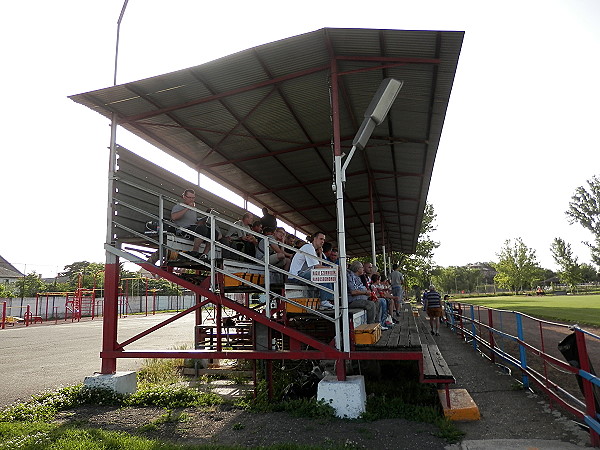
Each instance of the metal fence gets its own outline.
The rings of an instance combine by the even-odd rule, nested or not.
[[[600,362],[600,336],[578,327],[543,320],[517,312],[497,309],[457,302],[448,302],[445,309],[448,326],[472,345],[474,350],[486,355],[492,362],[502,365],[509,370],[515,369],[520,372],[520,378],[524,387],[528,388],[533,385],[540,389],[549,397],[551,405],[556,404],[574,415],[589,427],[592,443],[595,447],[600,447],[600,378],[594,373],[593,362]]]

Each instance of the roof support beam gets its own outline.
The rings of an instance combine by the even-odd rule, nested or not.
[[[329,65],[310,68],[306,70],[293,73],[283,76],[235,89],[221,93],[183,103],[136,115],[128,116],[120,119],[117,123],[122,124],[160,115],[177,110],[220,99],[230,96],[246,92],[303,76],[322,71],[329,70]]]
[[[415,64],[431,64],[436,65],[441,63],[440,58],[423,58],[401,57],[370,56],[362,56],[358,55],[354,56],[350,55],[338,55],[334,57],[338,61],[361,61],[384,62],[394,63]]]

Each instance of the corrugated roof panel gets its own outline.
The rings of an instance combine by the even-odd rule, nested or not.
[[[384,77],[395,77],[405,83],[384,124],[376,128],[364,154],[355,156],[349,167],[346,185],[348,198],[356,202],[347,202],[348,250],[370,253],[369,230],[368,173],[373,177],[376,215],[385,214],[388,249],[409,252],[414,250],[463,37],[461,32],[414,31],[328,28],[256,47],[193,68],[70,97],[108,117],[115,111],[126,128],[190,165],[200,167],[206,174],[260,205],[266,205],[275,210],[282,208],[282,217],[294,226],[310,231],[321,229],[330,235],[335,233],[331,140],[333,136],[329,65],[333,55],[344,55],[336,62],[339,74],[339,107],[337,111],[341,150],[347,153],[374,93]],[[392,58],[439,58],[439,64],[409,62],[394,66]],[[400,176],[403,172],[420,174],[412,177]],[[378,246],[383,238],[377,226]],[[379,61],[364,58],[386,58]]]

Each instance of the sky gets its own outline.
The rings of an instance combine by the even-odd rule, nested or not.
[[[130,0],[121,25],[117,75],[117,85],[193,66],[258,45],[327,27],[344,27],[466,31],[428,196],[437,214],[437,228],[432,237],[440,243],[433,260],[442,267],[495,260],[506,240],[519,237],[534,251],[541,266],[556,269],[549,247],[556,236],[568,241],[580,262],[590,262],[589,251],[581,241],[592,240],[592,235],[577,224],[570,225],[565,214],[575,189],[600,172],[599,130],[600,81],[600,2],[596,0],[418,1],[384,0],[371,4],[360,1],[256,1],[203,2],[195,0]],[[1,85],[3,89],[1,119],[2,141],[0,254],[22,272],[34,271],[50,278],[74,261],[104,262],[110,122],[98,114],[69,100],[67,96],[113,85],[117,22],[124,0],[83,1],[71,0],[32,0],[3,4]],[[157,152],[121,128],[116,142],[149,158],[156,157]],[[188,170],[177,165],[167,167],[184,176]]]

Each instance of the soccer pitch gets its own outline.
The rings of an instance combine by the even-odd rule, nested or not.
[[[485,306],[492,308],[519,312],[536,317],[556,321],[590,325],[600,327],[600,295],[577,295],[555,296],[550,295],[540,296],[529,296],[521,295],[519,296],[506,296],[479,298],[473,298],[457,299],[457,301]]]

